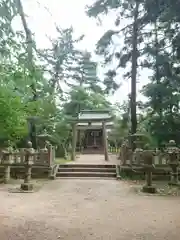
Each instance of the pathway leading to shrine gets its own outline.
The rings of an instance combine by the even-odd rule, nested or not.
[[[76,160],[71,162],[67,162],[66,164],[60,164],[57,172],[56,177],[65,178],[88,178],[86,177],[95,178],[107,179],[112,178],[116,179],[116,167],[117,159],[115,155],[110,154],[109,157],[109,161],[105,161],[105,157],[103,155],[97,154],[86,154],[82,155],[76,156]]]
[[[71,162],[73,164],[90,164],[94,165],[96,164],[105,165],[103,164],[109,165],[116,164],[118,160],[117,159],[117,158],[115,154],[109,154],[109,161],[105,161],[104,156],[103,154],[83,154],[78,156],[77,156],[75,161]]]
[[[153,240],[168,239],[179,240],[180,234],[180,199],[175,197],[141,196],[132,192],[128,183],[122,181],[110,180],[69,179],[67,180],[61,179],[46,183],[38,192],[31,194],[8,193],[7,189],[9,186],[0,186],[0,197],[1,201],[0,216],[0,240],[53,240],[57,239],[66,240],[129,240],[131,239],[136,240]]]

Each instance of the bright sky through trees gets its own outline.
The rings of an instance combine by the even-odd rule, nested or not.
[[[56,36],[55,23],[61,27],[68,27],[72,25],[77,35],[85,34],[85,38],[80,44],[79,48],[86,49],[92,52],[95,48],[95,45],[97,41],[102,35],[106,30],[112,28],[114,22],[113,15],[104,18],[101,25],[98,26],[97,21],[86,16],[85,11],[85,6],[93,1],[91,0],[80,0],[76,1],[72,0],[61,1],[57,0],[27,0],[23,1],[25,12],[28,12],[28,22],[30,27],[35,34],[35,36],[38,47],[48,47],[49,43],[48,37],[52,38]],[[110,98],[112,102],[122,102],[127,96],[130,90],[130,83],[123,81],[119,78],[119,82],[123,82],[123,84],[119,90]],[[142,80],[142,84],[137,86],[138,90],[142,87],[143,84],[147,83],[148,79],[149,72],[147,70],[143,70],[140,77]],[[18,29],[21,28],[21,23],[19,19],[15,20],[14,24]],[[142,101],[142,96],[138,93],[138,100],[141,99]],[[99,75],[102,76],[103,72],[101,69]]]

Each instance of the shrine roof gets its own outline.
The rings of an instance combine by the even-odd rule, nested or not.
[[[100,122],[96,121],[98,122],[93,121],[90,125],[88,122],[78,122],[77,127],[79,129],[102,129],[102,122],[98,121]],[[111,129],[113,125],[113,122],[107,121],[106,122],[106,129]]]
[[[80,122],[84,122],[99,121],[104,121],[111,120],[112,118],[112,117],[109,110],[84,110],[80,112],[78,117],[78,121]]]

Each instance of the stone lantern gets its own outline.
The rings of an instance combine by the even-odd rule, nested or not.
[[[121,164],[124,165],[126,164],[127,158],[127,146],[124,142],[121,146],[120,152],[120,156]]]
[[[33,189],[33,183],[32,185],[31,181],[32,165],[34,164],[33,157],[35,153],[34,149],[32,147],[32,142],[29,141],[27,144],[27,149],[25,149],[26,153],[25,160],[25,170],[24,183],[21,184],[21,190],[26,191],[32,191]]]
[[[136,146],[136,147],[134,151],[134,158],[135,158],[134,160],[136,164],[141,164],[142,160],[143,160],[142,157],[143,151],[144,139],[143,139],[145,135],[140,133],[135,133],[137,134],[133,134],[132,137],[134,138],[134,142]]]
[[[131,166],[132,160],[132,150],[129,145],[129,141],[127,140],[126,140],[122,143],[120,150],[119,159],[121,160],[121,164],[123,165],[130,164]]]
[[[180,149],[176,147],[176,144],[174,140],[170,140],[168,145],[167,149],[168,163],[171,168],[172,172],[171,170],[171,178],[169,184],[170,185],[179,185],[178,173],[179,161],[180,153]]]
[[[8,183],[10,179],[10,175],[11,165],[12,165],[14,161],[13,162],[12,154],[13,152],[11,148],[8,147],[2,151],[3,157],[3,164],[5,168],[4,171],[4,183]]]
[[[48,134],[46,130],[44,130],[44,132],[38,135],[37,134],[38,144],[39,145],[41,149],[42,148],[44,147],[45,150],[47,143],[47,141],[48,143],[50,138],[51,140],[51,135]]]
[[[154,166],[154,152],[151,150],[144,150],[142,155],[143,161],[142,168],[143,166],[143,171],[145,171],[146,177],[146,183],[143,187],[142,190],[143,192],[152,193],[156,193],[156,187],[154,186],[152,186],[152,173],[155,167]]]

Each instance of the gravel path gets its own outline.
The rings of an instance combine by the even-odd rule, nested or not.
[[[142,196],[138,195],[129,191],[129,185],[124,182],[112,180],[78,180],[70,179],[66,180],[62,179],[49,182],[43,186],[41,190],[35,193],[29,194],[8,193],[6,187],[0,187],[0,199],[1,203],[0,214],[0,240],[53,240],[57,239],[68,240],[134,240],[138,239],[157,240],[167,239],[180,240],[180,199],[176,197]]]

